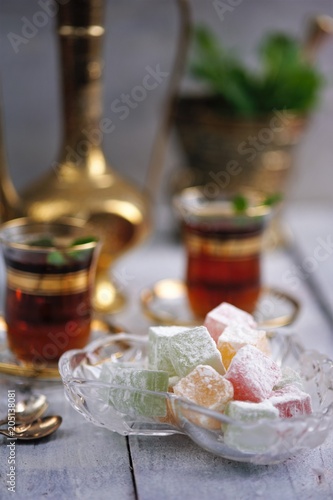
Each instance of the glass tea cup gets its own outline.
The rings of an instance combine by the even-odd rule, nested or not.
[[[202,318],[212,309],[223,302],[228,302],[250,313],[254,312],[261,290],[261,264],[262,240],[263,232],[272,210],[270,206],[264,203],[264,196],[252,191],[246,191],[237,195],[221,194],[217,197],[211,198],[205,195],[205,188],[195,187],[186,189],[174,197],[174,205],[182,222],[187,259],[186,272],[186,280],[188,298],[192,311],[197,317]],[[237,201],[244,206],[237,207]]]
[[[95,265],[100,247],[99,241],[92,231],[83,225],[84,221],[73,219],[65,219],[52,223],[38,223],[25,218],[11,221],[3,225],[0,232],[0,241],[6,269],[6,283],[4,317],[7,325],[7,336],[9,347],[19,360],[41,366],[50,363],[56,362],[65,351],[84,347],[89,340],[92,312],[91,296],[93,286]]]

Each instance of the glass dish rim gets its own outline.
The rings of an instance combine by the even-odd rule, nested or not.
[[[59,372],[64,385],[85,385],[126,390],[134,393],[138,393],[150,395],[162,396],[172,401],[175,401],[188,409],[207,417],[213,418],[221,422],[221,424],[229,424],[244,429],[254,429],[260,424],[264,423],[268,426],[274,428],[279,424],[285,423],[296,427],[300,422],[304,423],[313,422],[313,419],[319,421],[333,413],[333,402],[321,411],[316,411],[310,414],[305,414],[290,418],[283,418],[279,417],[275,419],[262,418],[252,422],[246,422],[237,420],[224,414],[196,404],[186,399],[169,392],[160,392],[138,389],[134,389],[127,386],[112,385],[96,380],[88,379],[81,377],[75,377],[68,373],[71,359],[78,355],[87,354],[117,341],[122,341],[126,340],[138,342],[147,346],[148,336],[124,333],[113,334],[111,338],[97,339],[89,344],[83,349],[70,350],[64,353],[59,360]],[[314,352],[322,356],[324,354],[315,350],[305,349],[298,336],[294,334],[288,333],[282,334],[275,331],[276,336],[283,336],[296,339],[298,347],[302,355],[308,352]],[[326,356],[321,363],[327,362],[333,364],[333,360]],[[182,433],[181,429],[171,424],[178,432]],[[333,422],[333,416],[331,417]]]

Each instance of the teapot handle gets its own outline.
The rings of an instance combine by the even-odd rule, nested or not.
[[[145,184],[145,188],[151,199],[154,203],[155,195],[157,190],[163,167],[168,137],[172,122],[172,112],[178,92],[179,83],[184,71],[191,32],[191,12],[188,0],[177,0],[180,22],[178,39],[176,47],[176,53],[164,104],[164,110],[152,148]]]

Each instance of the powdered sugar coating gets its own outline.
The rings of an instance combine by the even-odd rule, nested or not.
[[[312,413],[312,408],[310,395],[300,390],[298,387],[289,385],[283,388],[273,392],[269,400],[278,410],[281,418],[290,418],[303,415]]]
[[[260,419],[266,418],[270,418],[270,419],[279,417],[279,412],[268,399],[258,403],[239,401],[232,401],[226,406],[225,414],[231,418],[238,421],[249,422],[255,422]]]
[[[281,378],[278,382],[274,387],[274,391],[276,391],[285,387],[291,385],[298,388],[298,389],[303,390],[304,388],[304,384],[301,375],[290,367],[286,367],[282,368],[282,374]]]
[[[257,325],[252,315],[228,303],[224,302],[217,307],[212,310],[207,314],[205,319],[204,324],[208,330],[213,339],[217,342],[219,337],[223,332],[226,327],[233,324],[243,325],[247,326],[251,328],[256,328]]]
[[[245,325],[239,324],[231,324],[225,328],[224,333],[218,338],[217,347],[221,353],[223,362],[226,369],[228,369],[232,359],[238,350],[247,345],[251,345],[255,347],[266,354],[268,354],[268,343],[265,330],[256,330]]]
[[[153,326],[149,328],[149,339],[148,362],[149,369],[167,371],[170,377],[177,375],[171,362],[169,352],[169,338],[174,335],[188,329],[188,327],[178,326]]]
[[[193,369],[199,365],[210,365],[219,373],[223,375],[225,371],[222,361],[221,355],[216,346],[208,331],[203,325],[195,328],[172,335],[169,339],[169,345],[168,349],[171,361],[175,371],[178,376],[183,377],[190,373]]]
[[[224,425],[224,442],[229,446],[244,452],[255,453],[259,453],[269,448],[274,442],[276,438],[268,421],[277,419],[279,415],[278,411],[268,400],[257,403],[237,401],[233,401],[228,404],[225,413],[227,415],[241,424],[230,424]],[[257,424],[250,430],[242,426],[243,423],[248,424]]]
[[[223,411],[227,402],[231,400],[233,396],[233,385],[210,366],[206,365],[199,365],[194,369],[188,375],[180,380],[174,387],[174,393],[179,396],[187,399],[199,405],[218,411]]]
[[[273,360],[251,345],[246,345],[239,350],[232,360],[225,377],[234,385],[234,399],[241,401],[260,402],[269,397],[273,387],[281,377],[281,372],[279,367]]]
[[[119,412],[132,415],[155,416],[166,416],[166,403],[164,397],[160,395],[140,393],[142,391],[166,392],[168,388],[168,373],[164,371],[150,370],[120,367],[115,364],[104,364],[102,370],[100,380],[109,383],[110,387],[106,390],[105,394],[109,403]]]
[[[179,381],[173,388],[174,393],[179,397],[187,399],[196,404],[218,412],[222,412],[227,404],[233,397],[233,385],[210,366],[206,365],[199,365],[186,376]],[[186,416],[191,422],[202,427],[210,429],[221,429],[221,422],[217,419],[212,418],[188,410]]]

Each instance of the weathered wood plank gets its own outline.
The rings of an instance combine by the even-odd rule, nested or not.
[[[294,274],[296,273],[300,276],[303,283],[316,288],[317,295],[333,322],[333,211],[333,204],[326,204],[318,205],[304,204],[298,205],[294,204],[287,210],[285,218],[289,224],[294,240],[294,245],[297,250],[297,266],[293,270]]]
[[[43,392],[49,396],[50,406],[48,414],[62,414],[63,422],[57,433],[41,441],[35,442],[16,442],[16,492],[15,496],[18,500],[46,498],[58,500],[76,498],[90,500],[94,498],[101,500],[131,500],[135,498],[133,484],[129,464],[129,460],[126,439],[105,429],[98,428],[84,420],[84,418],[72,409],[64,397],[62,385],[58,384],[58,388],[49,389],[44,387]],[[0,462],[1,466],[0,477],[0,495],[1,499],[13,498],[12,493],[7,491],[6,475],[9,471],[7,461],[8,455],[7,438],[1,436],[0,453]],[[1,398],[3,403],[6,396],[7,388],[11,389],[15,386],[11,383],[1,386]],[[20,393],[17,389],[17,400]]]
[[[327,317],[323,312],[311,288],[305,285],[304,281],[295,274],[292,277],[292,287],[289,279],[290,273],[294,273],[295,263],[288,254],[281,250],[276,252],[266,254],[263,260],[263,278],[264,282],[279,289],[283,290],[294,296],[301,303],[301,308],[299,316],[295,323],[288,328],[299,335],[304,345],[310,349],[316,349],[326,353],[333,358],[333,339],[331,327]]]
[[[172,436],[164,438],[140,437],[131,437],[130,442],[139,500],[172,500],[182,498],[219,500],[222,498],[226,500],[253,500],[267,498],[271,500],[289,499],[312,499],[325,500],[332,497],[332,468],[328,458],[324,465],[320,449],[305,453],[280,464],[268,466],[259,466],[234,462],[217,457],[199,448],[184,436]],[[332,436],[327,442],[325,449],[332,449],[333,441]]]

